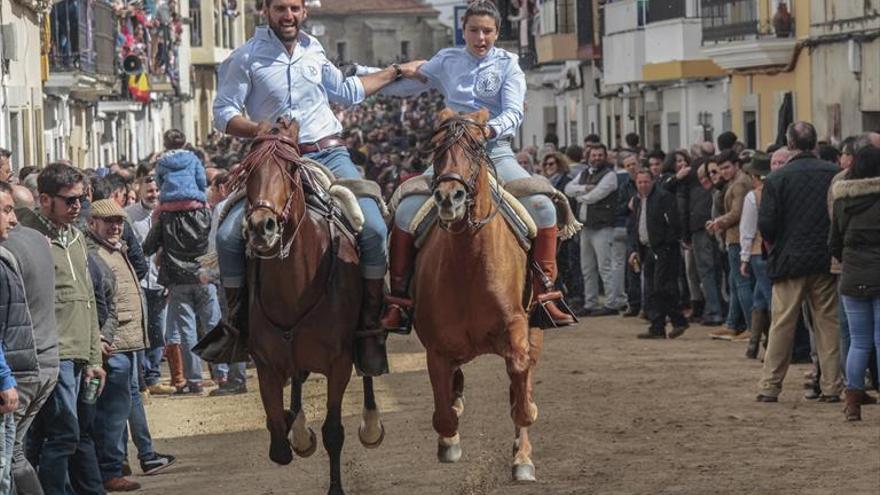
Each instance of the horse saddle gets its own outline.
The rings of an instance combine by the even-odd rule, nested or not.
[[[512,180],[496,188],[495,178],[490,176],[492,194],[499,209],[500,214],[514,232],[521,247],[526,251],[530,250],[532,240],[537,234],[537,226],[525,207],[519,199],[529,196],[539,194],[547,196],[556,205],[559,231],[559,237],[563,240],[570,238],[582,227],[571,210],[567,198],[561,193],[544,177],[534,177]],[[428,196],[427,200],[418,211],[409,227],[415,236],[417,248],[421,246],[437,221],[437,209],[431,193],[432,177],[423,175],[410,179],[397,188],[389,202],[389,207],[393,212],[403,199],[411,195]]]
[[[375,182],[363,179],[337,179],[333,173],[321,163],[305,157],[301,157],[304,163],[302,175],[307,204],[310,208],[324,215],[335,214],[340,214],[343,224],[352,235],[359,234],[363,227],[365,218],[358,199],[369,199],[375,201],[382,215],[387,219],[389,215],[387,207],[382,197],[380,188]],[[219,220],[222,224],[232,207],[245,198],[247,192],[242,189],[232,193],[224,208],[220,212]]]

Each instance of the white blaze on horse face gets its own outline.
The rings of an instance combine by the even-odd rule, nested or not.
[[[467,194],[463,185],[457,182],[451,181],[441,183],[437,186],[433,194],[433,198],[438,208],[438,215],[441,221],[448,224],[457,222],[465,218],[467,211]]]
[[[274,213],[267,210],[255,210],[247,221],[247,227],[250,241],[253,247],[259,251],[267,251],[273,249],[280,239],[281,229],[279,222]]]

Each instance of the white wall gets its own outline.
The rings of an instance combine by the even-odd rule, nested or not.
[[[721,81],[701,82],[696,81],[661,89],[663,116],[661,130],[661,145],[666,152],[679,148],[688,148],[701,138],[695,129],[699,123],[699,113],[704,112],[710,113],[713,130],[713,138],[722,132],[722,120],[723,114],[728,108],[728,96]],[[678,113],[679,139],[678,143],[670,143],[669,128],[671,113]]]
[[[638,28],[638,21],[637,0],[621,0],[610,3],[606,3],[604,11],[605,23],[605,31],[607,35],[634,30]]]
[[[520,147],[523,147],[532,145],[540,147],[543,142],[546,128],[545,124],[544,111],[544,107],[556,107],[555,94],[553,89],[529,85],[526,95],[524,119],[520,131]]]
[[[645,63],[659,63],[663,62],[704,58],[701,54],[700,49],[702,37],[702,29],[701,18],[679,18],[648,24],[645,28]]]
[[[610,85],[622,84],[642,80],[642,68],[645,62],[645,32],[641,30],[625,32],[603,37],[603,52],[605,84]]]
[[[12,163],[15,170],[23,166],[43,163],[43,155],[41,143],[43,122],[40,113],[42,109],[42,87],[40,63],[40,31],[36,12],[20,4],[4,0],[0,4],[0,23],[13,26],[15,37],[14,54],[11,46],[2,48],[11,54],[7,69],[0,69],[0,136],[0,145],[13,151]],[[10,128],[15,123],[15,129]]]

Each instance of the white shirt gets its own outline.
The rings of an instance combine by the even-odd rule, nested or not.
[[[758,214],[758,208],[755,193],[753,190],[748,192],[745,198],[741,214],[739,227],[740,231],[740,240],[741,252],[740,257],[742,262],[748,263],[750,260],[753,244],[757,234]]]
[[[588,213],[588,205],[596,203],[604,199],[616,190],[618,185],[617,176],[612,169],[593,187],[585,184],[580,184],[581,176],[586,173],[591,175],[597,171],[592,167],[587,167],[565,186],[564,193],[568,196],[573,198],[581,205],[579,208],[579,220],[586,221]]]
[[[339,69],[328,60],[320,43],[317,39],[301,31],[292,55],[269,27],[261,25],[250,40],[232,53],[219,68],[217,93],[213,105],[215,129],[225,133],[229,121],[234,117],[246,113],[251,120],[273,122],[280,117],[296,119],[300,126],[299,142],[310,143],[341,132],[342,127],[329,105],[330,101],[347,105],[360,103],[365,97],[364,86],[358,77],[345,78]]]
[[[152,214],[153,210],[145,208],[140,200],[134,204],[128,206],[125,210],[130,220],[131,226],[138,241],[143,244],[152,227]],[[164,288],[157,283],[159,269],[155,262],[155,255],[147,257],[148,271],[147,276],[140,282],[142,287],[151,290],[160,290]]]

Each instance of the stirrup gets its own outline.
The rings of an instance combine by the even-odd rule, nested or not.
[[[578,318],[564,299],[561,292],[557,291],[553,291],[536,295],[535,298],[536,303],[531,311],[529,321],[529,326],[545,329],[561,328],[565,326],[570,326],[579,322]],[[554,304],[558,310],[572,318],[574,322],[560,325],[552,318],[546,306],[550,304]]]
[[[534,276],[538,277],[537,281],[544,290],[544,292],[540,292],[536,288],[534,296],[535,304],[531,312],[529,322],[530,326],[542,329],[560,328],[564,326],[569,326],[578,323],[578,319],[571,308],[564,299],[563,294],[559,291],[554,289],[553,281],[547,275],[536,260],[531,260],[530,267]],[[573,322],[560,325],[552,317],[546,306],[552,304],[561,312],[571,317]]]
[[[388,294],[386,294],[384,299],[386,304],[382,314],[386,315],[390,309],[396,309],[400,315],[400,325],[396,327],[390,327],[384,329],[388,332],[403,335],[410,335],[412,328],[412,320],[410,312],[412,307],[412,300],[407,298],[399,297]]]

